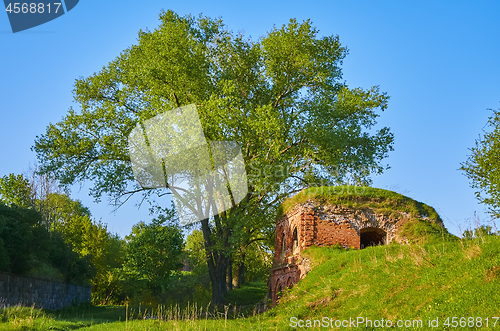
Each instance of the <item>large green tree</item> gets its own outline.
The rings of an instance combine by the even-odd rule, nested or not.
[[[241,147],[248,177],[248,192],[247,197],[223,214],[201,220],[212,290],[212,303],[219,304],[230,286],[233,254],[272,229],[277,208],[283,199],[307,186],[345,182],[367,184],[371,173],[380,173],[386,168],[381,162],[392,148],[393,137],[388,128],[373,129],[380,111],[386,109],[388,96],[375,87],[366,90],[348,87],[343,80],[340,66],[347,52],[336,36],[319,36],[308,20],[300,23],[294,20],[279,28],[274,28],[257,41],[232,33],[220,19],[182,17],[168,10],[160,14],[160,26],[153,31],[140,31],[137,44],[130,47],[94,75],[76,80],[74,96],[81,109],[70,109],[68,115],[58,123],[49,125],[44,135],[37,137],[34,148],[42,165],[42,173],[53,173],[60,182],[67,185],[80,181],[93,181],[92,194],[98,199],[106,194],[122,202],[135,193],[141,193],[152,202],[155,193],[164,194],[162,190],[139,187],[134,180],[128,148],[128,134],[139,124],[163,112],[189,104],[196,104],[206,139],[213,141],[235,141]]]
[[[461,164],[461,169],[469,179],[472,187],[476,190],[475,193],[478,200],[487,206],[491,215],[495,217],[500,217],[500,110],[493,110],[493,114],[489,117],[484,135],[475,141],[475,146],[470,149],[471,153],[466,162]]]

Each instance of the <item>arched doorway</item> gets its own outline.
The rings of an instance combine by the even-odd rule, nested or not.
[[[383,231],[385,230],[379,228],[369,227],[370,228],[366,228],[360,229],[360,248],[365,248],[371,246],[373,246],[382,245],[386,243],[386,231]]]

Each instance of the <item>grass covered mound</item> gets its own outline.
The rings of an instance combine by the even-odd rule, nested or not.
[[[411,242],[428,243],[439,242],[443,240],[456,240],[456,237],[450,234],[444,227],[442,220],[434,208],[403,195],[392,191],[382,189],[363,186],[335,186],[329,187],[324,186],[320,187],[312,187],[304,190],[283,202],[279,215],[283,215],[290,211],[296,206],[311,201],[321,205],[341,205],[353,210],[360,210],[369,211],[375,214],[398,217],[402,213],[407,214],[410,218],[401,229],[399,235],[406,238]]]
[[[267,313],[274,322],[274,326],[281,330],[293,329],[289,320],[293,317],[303,320],[315,320],[325,317],[341,320],[355,319],[359,317],[374,320],[389,319],[395,323],[399,320],[422,320],[423,327],[397,328],[410,330],[419,329],[453,329],[451,317],[464,318],[469,324],[469,317],[474,317],[474,326],[466,329],[482,329],[480,318],[484,329],[493,329],[494,317],[500,317],[500,297],[497,292],[500,287],[500,236],[487,236],[469,240],[423,245],[401,245],[395,244],[373,247],[362,250],[346,250],[338,248],[324,248],[312,247],[302,253],[313,261],[315,267],[307,276],[294,287],[286,292],[275,309]],[[428,326],[429,321],[438,319],[439,327],[433,328]],[[489,328],[486,328],[486,318],[489,318]],[[448,316],[450,325],[444,325]],[[495,327],[500,328],[499,319]],[[379,328],[366,327],[374,330]]]

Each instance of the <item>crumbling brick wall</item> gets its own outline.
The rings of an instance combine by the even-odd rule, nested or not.
[[[311,264],[309,260],[301,257],[295,257],[292,263],[284,264],[274,268],[271,271],[271,275],[268,279],[268,297],[272,300],[273,305],[278,301],[280,292],[284,291],[286,288],[290,288],[294,286],[300,280],[304,278],[311,269]]]
[[[304,268],[301,263],[300,252],[313,245],[322,246],[340,245],[347,248],[362,249],[363,236],[372,233],[379,237],[380,243],[388,243],[393,241],[402,242],[405,238],[400,238],[397,233],[401,226],[409,219],[409,215],[403,212],[394,212],[389,216],[375,213],[371,210],[357,210],[342,206],[324,206],[312,201],[307,202],[297,206],[277,220],[275,236],[275,255],[271,272],[268,283],[269,291],[269,296],[276,304],[277,294],[286,287],[291,287],[306,275],[308,268]]]
[[[304,205],[299,205],[290,212],[283,216],[277,221],[275,239],[275,253],[274,266],[290,262],[289,257],[297,254],[306,248],[313,245],[320,246],[326,246],[338,244],[345,247],[360,248],[360,240],[358,230],[349,222],[349,218],[338,220],[322,217],[312,206]]]

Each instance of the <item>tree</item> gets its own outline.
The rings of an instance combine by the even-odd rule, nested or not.
[[[0,178],[0,201],[9,206],[16,206],[36,210],[42,215],[45,226],[49,231],[54,230],[58,222],[64,221],[63,218],[68,216],[68,213],[90,214],[87,208],[83,207],[79,201],[70,200],[67,194],[65,194],[55,179],[49,174],[39,174],[37,165],[26,173],[17,175],[13,174]]]
[[[6,205],[11,207],[16,206],[22,208],[29,208],[33,206],[32,194],[29,181],[22,175],[9,174],[0,178],[0,201]]]
[[[475,147],[470,149],[471,153],[466,162],[462,163],[460,168],[465,174],[469,178],[471,187],[476,190],[475,193],[476,197],[479,201],[487,206],[490,214],[495,217],[500,217],[500,109],[496,111],[493,110],[493,115],[488,118],[487,126],[492,131],[485,131],[484,136],[475,141]]]
[[[164,224],[167,219],[161,218],[153,219],[152,224],[146,225],[143,221],[133,226],[132,233],[126,237],[127,243],[125,264],[124,268],[129,275],[134,279],[147,281],[155,293],[159,294],[165,291],[169,276],[175,271],[183,267],[182,261],[184,244],[182,234],[179,228],[170,224]]]
[[[208,274],[208,269],[206,259],[206,255],[203,236],[202,232],[198,230],[193,230],[191,234],[187,236],[186,241],[185,249],[187,254],[187,260],[188,264],[191,268],[191,272],[197,276],[202,276]]]
[[[33,210],[18,207],[17,205],[10,206],[0,205],[0,223],[2,223],[2,229],[0,233],[5,251],[5,256],[3,257],[7,262],[4,266],[4,270],[19,274],[27,273],[32,267],[33,261],[46,260],[51,247],[48,243],[50,236],[44,229],[40,227],[42,218],[40,214]]]
[[[115,234],[109,232],[106,225],[99,221],[97,222],[92,220],[89,215],[74,215],[68,218],[59,229],[64,239],[80,257],[85,257],[90,260],[95,267],[95,274],[92,279],[92,302],[96,304],[106,304],[119,302],[122,288],[119,278],[125,255],[125,251],[124,242]]]
[[[170,11],[160,13],[160,25],[155,31],[140,31],[137,45],[128,48],[98,73],[76,81],[74,95],[82,110],[70,109],[68,115],[59,123],[49,125],[44,135],[37,137],[34,148],[41,163],[41,173],[52,173],[64,185],[90,180],[95,183],[90,193],[97,199],[108,193],[118,203],[123,203],[134,193],[142,193],[147,200],[155,202],[154,194],[162,195],[170,191],[140,187],[134,180],[128,149],[128,135],[136,126],[157,115],[180,106],[196,104],[206,139],[213,141],[234,141],[241,147],[248,177],[248,195],[226,212],[201,220],[209,273],[212,285],[212,303],[221,304],[226,291],[231,287],[233,254],[273,228],[275,215],[282,200],[306,187],[321,184],[341,183],[368,184],[370,173],[380,173],[386,168],[381,162],[392,148],[393,136],[387,127],[373,130],[379,110],[387,109],[388,96],[376,87],[366,90],[358,88],[350,89],[342,80],[341,64],[348,51],[340,44],[338,36],[318,37],[318,32],[307,20],[300,24],[294,20],[280,28],[274,28],[257,42],[229,32],[220,19],[181,17]]]

